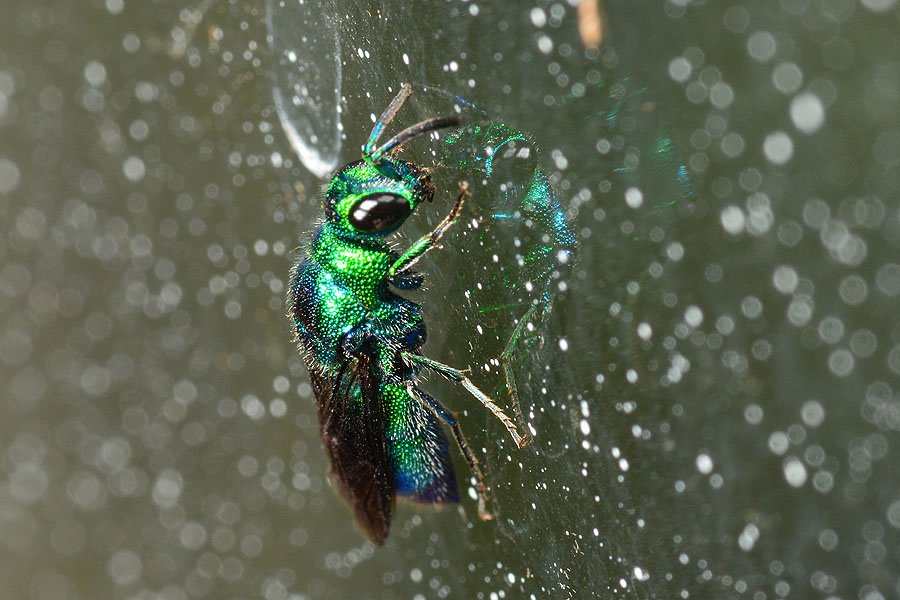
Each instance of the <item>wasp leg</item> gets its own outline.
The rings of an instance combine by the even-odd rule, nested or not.
[[[467,391],[484,405],[506,428],[518,448],[523,448],[528,444],[529,436],[520,435],[516,426],[512,421],[496,403],[479,389],[459,370],[444,364],[419,355],[404,351],[402,355],[406,359],[436,372],[447,379],[463,386]]]
[[[455,220],[461,211],[464,204],[465,197],[469,194],[467,182],[459,182],[459,193],[455,203],[448,214],[444,218],[431,232],[421,237],[395,261],[388,271],[388,277],[393,277],[412,266],[426,252],[435,247],[437,242]]]
[[[475,479],[475,486],[478,499],[478,512],[480,520],[493,520],[496,516],[492,511],[488,510],[490,496],[486,485],[484,476],[477,459],[470,447],[458,421],[453,413],[431,396],[415,388],[412,382],[407,382],[407,389],[409,394],[424,404],[440,419],[451,427],[456,441],[467,462],[470,469]]]
[[[388,279],[389,283],[398,289],[403,290],[415,290],[420,288],[424,281],[424,275],[406,268]]]
[[[364,320],[361,324],[344,334],[340,340],[340,348],[345,357],[352,357],[357,355],[362,348],[366,341],[372,337],[371,324],[370,320]]]
[[[511,361],[521,336],[535,313],[536,305],[532,305],[529,309],[520,319],[499,358],[501,363],[508,392],[515,419],[521,428],[525,430],[525,419],[520,407],[518,396],[518,391],[513,372]],[[530,441],[530,436],[526,434],[524,442],[527,445]]]

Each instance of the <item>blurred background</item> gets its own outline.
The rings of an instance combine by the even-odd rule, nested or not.
[[[0,33],[0,598],[66,599],[311,598],[803,598],[875,600],[900,597],[900,7],[895,0],[607,1],[349,2],[341,0],[1,0]],[[456,455],[463,504],[438,511],[399,505],[388,544],[378,550],[363,540],[328,483],[310,383],[283,310],[288,269],[319,217],[320,188],[333,168],[355,158],[374,121],[405,80],[434,86],[531,135],[535,158],[558,191],[558,210],[579,240],[576,260],[546,266],[552,298],[511,362],[534,443],[515,451],[501,425],[459,389],[434,379],[422,384],[458,412],[495,493],[498,520],[478,521],[463,462]],[[495,359],[529,295],[473,267],[492,264],[515,273],[508,257],[519,238],[499,231],[476,239],[468,215],[444,245],[421,262],[429,286],[409,296],[425,305],[430,357],[472,370],[472,378],[506,405]],[[459,172],[420,141],[404,156],[434,166],[444,193],[403,231],[408,240],[441,218]],[[400,127],[449,109],[446,94],[417,94],[396,121]]]

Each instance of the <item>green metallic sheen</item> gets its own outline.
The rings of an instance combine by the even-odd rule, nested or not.
[[[480,518],[494,518],[487,508],[487,489],[480,468],[454,415],[417,386],[420,369],[426,369],[461,385],[502,422],[519,448],[528,442],[505,413],[459,370],[420,355],[427,336],[422,307],[396,292],[420,288],[424,277],[411,269],[419,258],[436,244],[460,213],[469,186],[461,182],[455,203],[440,224],[400,254],[386,241],[422,203],[434,199],[435,191],[429,170],[394,157],[394,151],[412,137],[461,124],[458,116],[435,118],[412,125],[378,147],[378,137],[412,92],[411,86],[404,86],[374,128],[363,150],[363,159],[341,167],[327,186],[323,206],[324,219],[313,235],[310,245],[291,271],[287,308],[298,344],[310,373],[318,407],[323,441],[330,458],[332,478],[340,495],[353,507],[360,529],[373,543],[383,543],[389,532],[395,496],[428,504],[458,502],[459,494],[442,423],[450,427],[475,479]]]

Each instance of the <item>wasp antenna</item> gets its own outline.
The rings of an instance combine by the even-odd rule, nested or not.
[[[377,162],[382,156],[414,137],[441,129],[460,126],[464,123],[461,115],[457,114],[452,116],[439,117],[426,120],[411,126],[403,130],[374,151],[369,154],[372,160]]]
[[[413,87],[406,82],[392,101],[375,124],[363,149],[363,157],[367,159],[373,154],[373,150],[384,129],[395,117],[406,101],[413,94]]]

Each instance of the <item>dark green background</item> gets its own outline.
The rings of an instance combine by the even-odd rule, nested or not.
[[[900,20],[896,1],[605,2],[606,39],[600,52],[583,50],[572,4],[417,2],[157,2],[130,0],[4,0],[0,10],[0,598],[522,598],[893,598],[900,594],[900,209]],[[495,523],[478,522],[471,499],[443,512],[399,507],[389,543],[378,550],[363,542],[328,484],[306,372],[292,345],[282,302],[291,255],[317,217],[320,180],[294,154],[275,109],[272,91],[286,80],[282,51],[290,47],[321,73],[305,82],[323,98],[318,147],[338,161],[354,159],[364,136],[400,81],[424,82],[465,95],[487,112],[532,133],[580,238],[579,257],[542,333],[546,343],[517,362],[526,416],[538,435],[527,450],[513,451],[501,427],[450,385],[427,383],[451,406],[468,409],[463,422],[488,471],[502,515]],[[478,254],[451,251],[424,259],[430,357],[473,369],[474,380],[497,385],[469,345],[478,312],[465,305],[457,276]],[[616,171],[659,130],[671,135],[697,195],[674,194],[666,183],[675,163]],[[597,152],[615,83],[642,92],[616,126],[616,153]],[[806,101],[824,110],[822,125],[800,128],[790,109]],[[765,153],[766,141],[788,139],[793,151],[778,165]],[[343,141],[336,135],[334,84],[340,80]],[[645,201],[635,209],[624,202],[627,187],[640,187]],[[432,113],[424,99],[404,119]],[[335,35],[342,55],[340,79],[334,69]]]

